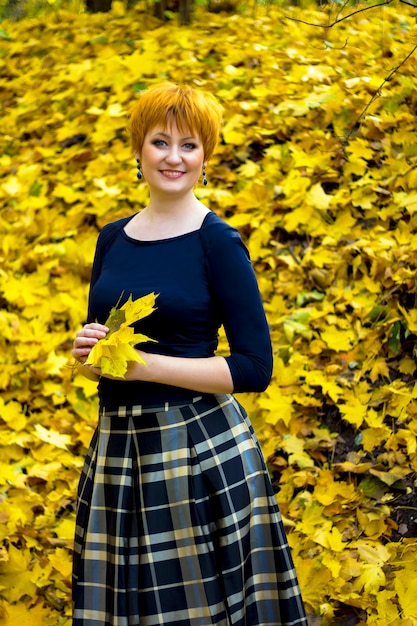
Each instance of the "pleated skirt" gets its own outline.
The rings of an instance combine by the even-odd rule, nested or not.
[[[73,574],[73,626],[298,626],[307,624],[297,579],[280,515],[260,447],[245,411],[232,395],[204,395],[187,404],[167,404],[157,407],[119,407],[115,410],[102,409],[79,483]]]

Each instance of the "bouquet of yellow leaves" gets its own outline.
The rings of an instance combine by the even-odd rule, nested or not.
[[[158,294],[152,293],[133,301],[132,296],[118,309],[117,305],[111,309],[109,316],[105,323],[109,330],[105,338],[99,340],[89,354],[85,364],[100,368],[102,373],[119,378],[123,378],[127,370],[128,362],[135,361],[146,365],[146,361],[140,356],[134,345],[148,341],[156,341],[143,334],[135,334],[132,324],[152,313],[155,309],[155,301]]]

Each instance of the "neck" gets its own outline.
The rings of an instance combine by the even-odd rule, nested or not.
[[[151,193],[149,202],[145,210],[149,216],[153,215],[155,217],[160,216],[165,218],[169,216],[173,217],[190,212],[201,206],[200,202],[192,191],[180,196],[175,196],[155,193]]]
[[[169,198],[169,199],[152,194],[148,206],[139,213],[127,226],[129,235],[135,238],[143,240],[155,240],[164,239],[191,232],[200,228],[209,209],[204,205],[192,194],[186,194],[182,197]]]

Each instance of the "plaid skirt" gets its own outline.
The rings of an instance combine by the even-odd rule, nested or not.
[[[98,427],[93,437],[79,484],[73,576],[73,626],[298,626],[307,624],[298,584],[281,519],[260,447],[244,410],[232,395],[204,395],[185,405],[172,403],[157,407],[119,407],[117,411],[102,409]]]

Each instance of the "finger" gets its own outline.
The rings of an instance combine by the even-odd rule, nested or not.
[[[106,331],[94,329],[87,328],[83,328],[81,331],[77,332],[76,337],[77,338],[92,338],[101,339],[105,337],[107,333]]]
[[[101,324],[95,323],[89,323],[84,326],[83,329],[95,331],[103,332],[106,334],[109,330],[110,329],[106,326]]]
[[[84,363],[87,359],[89,354],[94,346],[96,345],[99,340],[104,338],[109,330],[107,326],[96,323],[90,323],[92,324],[87,324],[79,331],[77,333],[73,343],[72,355],[77,360]]]
[[[91,351],[98,341],[98,339],[94,338],[76,338],[73,343],[73,351],[77,351],[81,354],[87,354]]]
[[[81,356],[85,355],[86,357],[90,353],[92,348],[89,346],[74,346],[72,352],[77,354],[77,355]]]
[[[90,365],[87,365],[88,369],[95,374],[99,376],[101,376],[101,368]]]
[[[79,349],[73,349],[72,351],[72,355],[76,360],[84,363],[87,359],[89,354],[92,351],[89,349],[81,349],[77,348]]]

